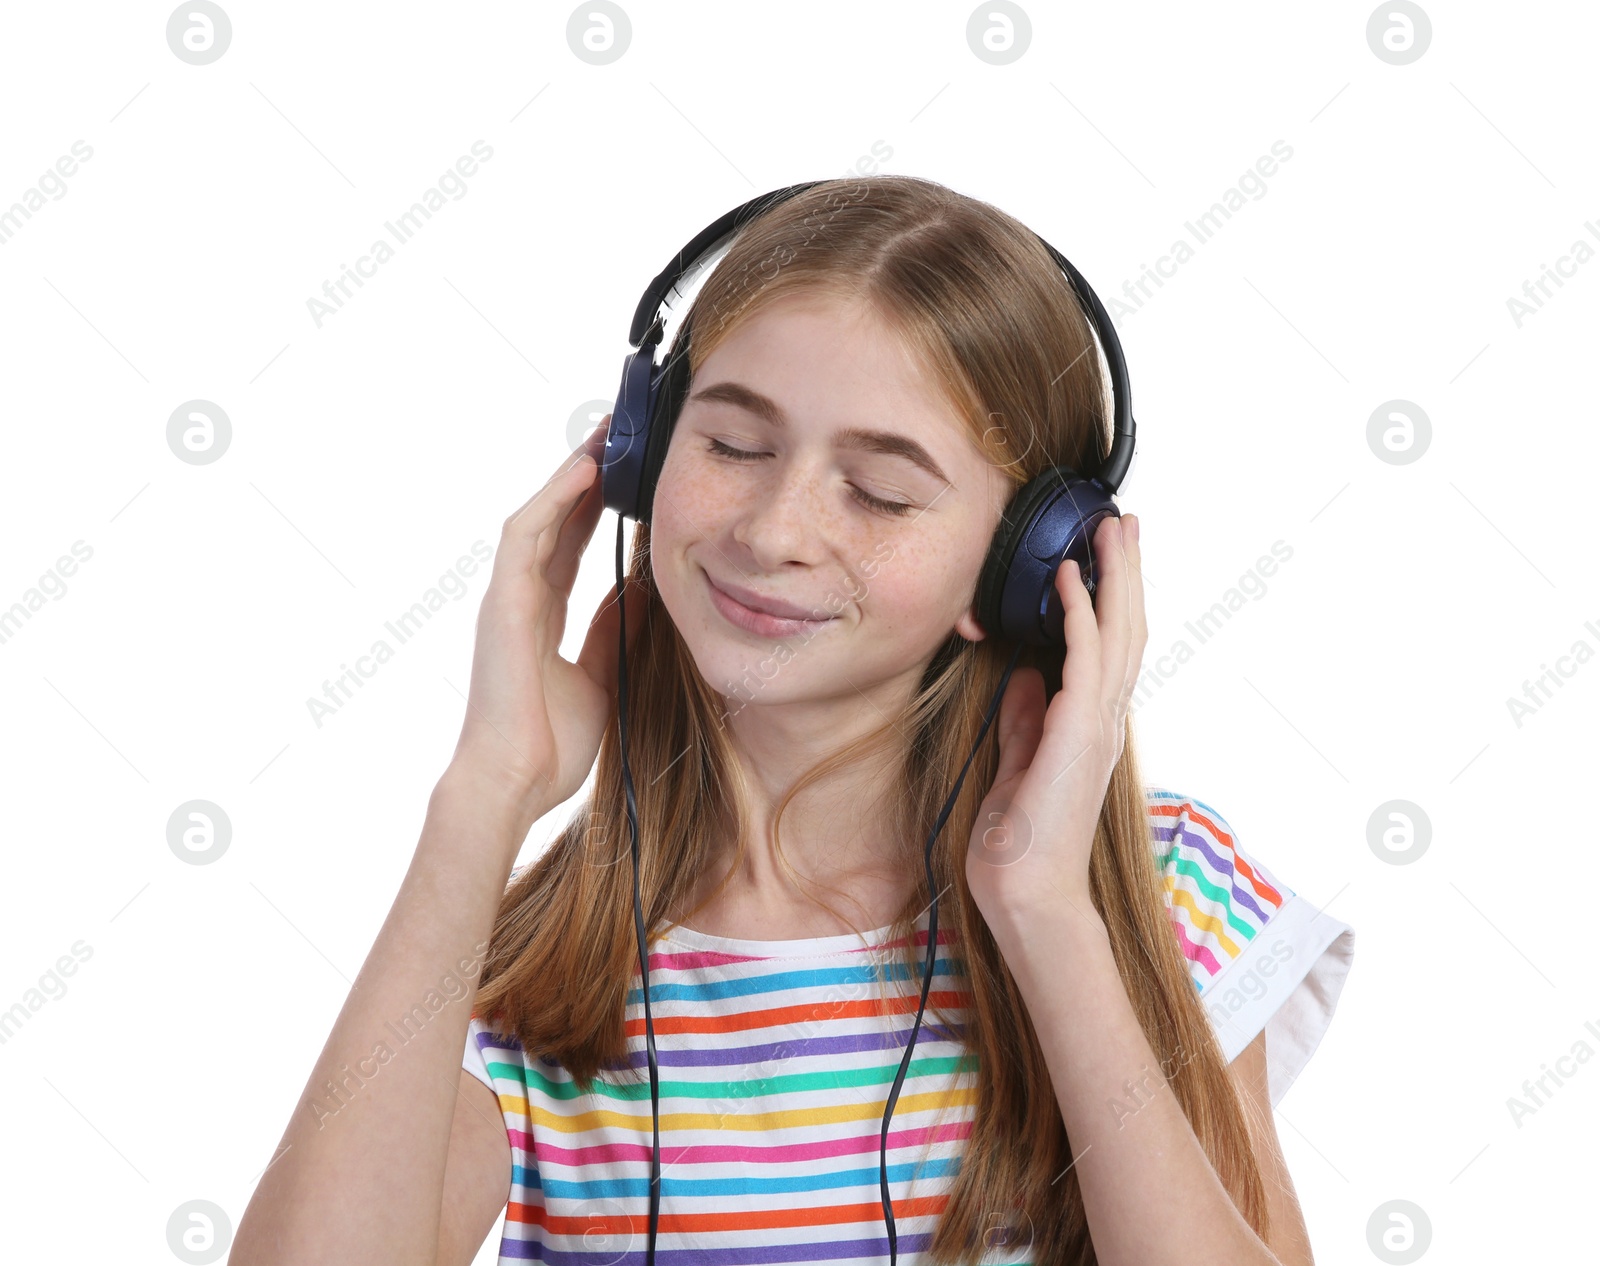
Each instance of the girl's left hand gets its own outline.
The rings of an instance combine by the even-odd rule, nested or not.
[[[969,844],[965,872],[972,898],[998,939],[1025,929],[1038,917],[1059,919],[1071,908],[1093,921],[1099,918],[1089,898],[1089,857],[1110,776],[1123,750],[1129,701],[1140,671],[1147,635],[1137,518],[1108,516],[1098,524],[1093,544],[1098,575],[1096,597],[1092,602],[1076,565],[1058,566],[1055,580],[1064,610],[1065,655],[1062,688],[1045,708],[1044,680],[1038,669],[1018,667],[1011,676],[997,720],[1000,750],[996,778],[978,813]]]

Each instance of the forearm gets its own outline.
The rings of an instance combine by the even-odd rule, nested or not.
[[[462,1051],[484,953],[511,865],[533,819],[507,809],[493,790],[452,770],[435,787],[410,867],[239,1226],[231,1266],[363,1261],[434,1265],[448,1144],[456,1107]]]
[[[1121,981],[1103,925],[1086,897],[1067,905],[1068,915],[1025,921],[1001,938],[1006,961],[1018,983],[1045,1056],[1069,1141],[1099,1266],[1189,1266],[1196,1258],[1245,1266],[1276,1266],[1278,1261],[1237,1210],[1162,1074],[1162,1064],[1174,1069],[1182,1053],[1152,1051]]]

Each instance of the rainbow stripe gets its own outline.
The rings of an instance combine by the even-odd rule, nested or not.
[[[882,1262],[889,1255],[878,1188],[882,1114],[916,1014],[921,978],[894,961],[886,930],[800,941],[740,941],[672,927],[650,957],[652,1014],[660,1082],[662,1193],[657,1246],[659,1266]],[[634,1076],[613,1068],[582,1095],[563,1068],[471,1019],[463,1064],[497,1091],[513,1155],[512,1188],[499,1250],[500,1266],[529,1262],[643,1264],[647,1233],[652,1124],[641,993],[629,993],[625,1021]],[[901,1262],[914,1266],[924,1253],[958,1170],[976,1101],[977,1059],[963,1045],[966,992],[961,965],[940,948],[926,1012],[888,1134],[888,1172]],[[1147,795],[1157,857],[1174,929],[1200,991],[1240,953],[1292,893],[1235,848],[1232,831],[1209,805],[1152,788]],[[1027,1245],[992,1249],[984,1260],[992,1266],[1033,1262]],[[927,914],[917,921],[917,945],[926,951]],[[935,1024],[934,1002],[948,1008],[949,1028]]]
[[[1200,801],[1171,792],[1151,790],[1147,793],[1157,860],[1162,874],[1171,921],[1180,946],[1191,965],[1191,979],[1201,992],[1246,948],[1293,893],[1258,863],[1250,860],[1236,847],[1232,829],[1214,809]]]

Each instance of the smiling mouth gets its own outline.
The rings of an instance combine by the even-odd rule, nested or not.
[[[836,617],[814,619],[777,616],[748,607],[718,587],[708,573],[703,572],[712,604],[727,621],[748,632],[767,637],[783,637],[813,631],[836,621]]]

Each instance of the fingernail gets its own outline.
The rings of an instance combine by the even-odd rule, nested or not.
[[[1138,518],[1129,516],[1131,517],[1131,529],[1132,539],[1137,542],[1140,536],[1140,524]]]

